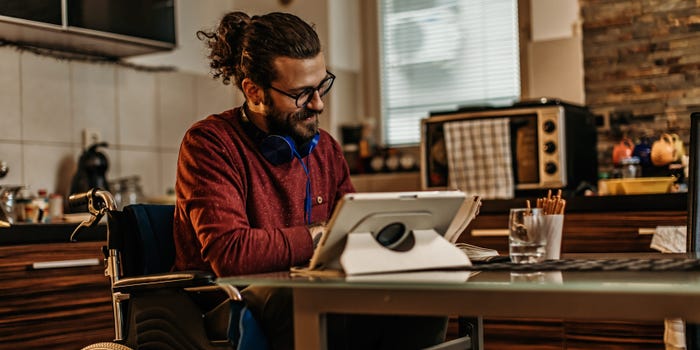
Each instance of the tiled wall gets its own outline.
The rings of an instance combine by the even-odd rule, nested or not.
[[[98,130],[110,147],[103,149],[109,159],[108,180],[133,175],[140,175],[145,196],[161,196],[174,186],[177,154],[182,135],[193,122],[206,116],[232,107],[237,102],[233,87],[224,85],[208,76],[181,72],[154,72],[113,64],[61,60],[7,47],[0,47],[0,159],[8,163],[10,171],[0,184],[20,184],[29,186],[33,190],[43,189],[66,195],[82,149],[82,129],[89,128]]]

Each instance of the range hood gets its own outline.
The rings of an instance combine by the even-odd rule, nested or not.
[[[2,0],[0,7],[0,40],[15,44],[76,54],[112,58],[119,58],[175,49],[174,0],[50,0],[50,2],[33,0]]]

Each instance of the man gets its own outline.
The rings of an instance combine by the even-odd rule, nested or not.
[[[176,187],[177,200],[174,225],[176,251],[175,270],[195,269],[208,270],[220,276],[287,270],[291,267],[307,264],[313,253],[314,243],[337,202],[343,195],[354,190],[340,146],[328,133],[319,128],[319,118],[324,108],[323,96],[331,89],[335,76],[327,70],[319,39],[313,28],[296,16],[280,13],[252,17],[240,12],[226,14],[214,33],[198,32],[198,36],[208,42],[212,72],[226,83],[233,81],[246,97],[242,106],[207,118],[194,124],[184,136],[179,154]],[[252,286],[243,291],[245,300],[261,324],[274,349],[293,349],[291,292],[286,289],[259,288]],[[351,343],[354,338],[362,338],[366,332],[355,326],[366,322],[355,317],[333,316],[329,319],[329,340],[332,347],[369,348],[373,343]],[[432,345],[444,335],[443,322],[432,337],[421,345]],[[385,323],[391,323],[393,327],[405,327],[403,323],[380,320],[375,328],[384,334]]]

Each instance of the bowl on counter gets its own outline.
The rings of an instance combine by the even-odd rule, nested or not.
[[[675,177],[670,176],[668,177],[652,177],[632,178],[608,179],[600,180],[599,185],[599,191],[601,194],[612,195],[624,195],[647,194],[670,193],[674,183],[676,181]]]

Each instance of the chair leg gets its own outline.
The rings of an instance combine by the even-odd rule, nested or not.
[[[483,350],[483,321],[482,317],[478,316],[476,317],[459,317],[458,321],[458,325],[459,329],[458,333],[460,337],[467,336],[471,337],[471,350]]]

